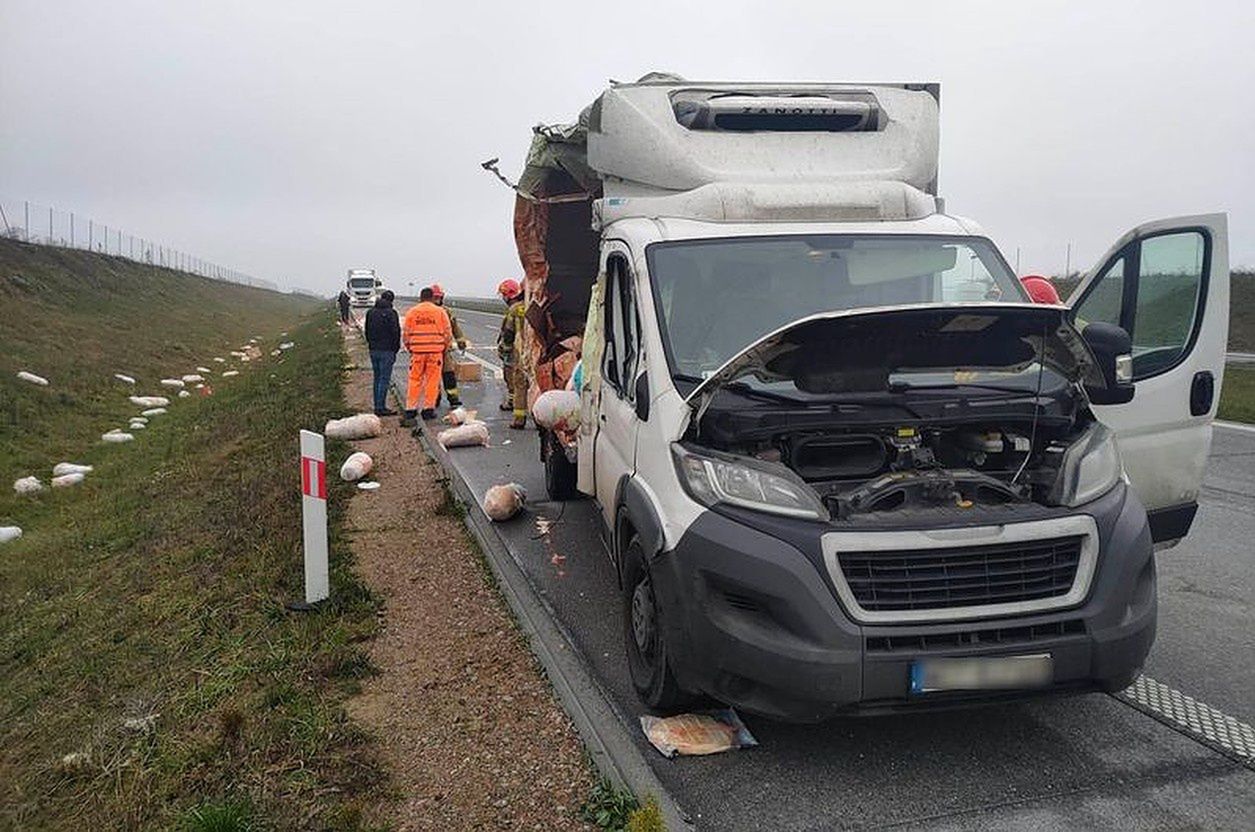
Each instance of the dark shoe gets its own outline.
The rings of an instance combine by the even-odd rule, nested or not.
[[[412,427],[416,424],[417,412],[413,411],[407,410],[400,421],[400,427]]]
[[[397,415],[397,411],[390,409],[384,409],[380,410],[376,410],[375,415],[382,417],[394,416]]]
[[[526,415],[521,417],[515,417],[509,426],[512,429],[521,430],[526,429]]]
[[[425,421],[429,421],[437,419],[436,411],[433,409],[425,409],[421,411],[421,418]]]

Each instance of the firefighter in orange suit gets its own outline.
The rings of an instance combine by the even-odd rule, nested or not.
[[[453,342],[452,330],[447,312],[435,303],[432,288],[426,287],[420,292],[420,302],[406,312],[402,326],[403,343],[410,355],[410,368],[408,381],[405,417],[401,424],[413,426],[421,404],[421,415],[424,420],[435,419],[435,407],[440,388],[443,357],[445,352]]]

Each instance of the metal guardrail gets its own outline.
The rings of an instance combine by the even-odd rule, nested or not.
[[[1230,352],[1226,354],[1226,363],[1236,365],[1255,365],[1255,353],[1245,352]]]

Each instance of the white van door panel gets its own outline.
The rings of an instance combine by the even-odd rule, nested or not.
[[[1072,303],[1078,329],[1095,320],[1121,325],[1132,335],[1134,399],[1125,405],[1094,406],[1098,418],[1116,431],[1129,481],[1150,514],[1152,533],[1157,543],[1171,542],[1185,535],[1197,507],[1223,375],[1228,332],[1230,287],[1226,214],[1212,214],[1168,219],[1144,224],[1125,234],[1075,290]]]
[[[634,472],[638,421],[635,411],[634,396],[635,378],[640,366],[640,337],[629,252],[621,243],[609,242],[603,246],[604,302],[604,339],[599,402],[594,443],[594,473],[596,497],[602,511],[606,530],[613,535],[617,492],[620,481]]]

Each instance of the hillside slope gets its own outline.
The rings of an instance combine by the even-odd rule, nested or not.
[[[46,480],[51,466],[61,460],[82,461],[106,429],[125,425],[124,418],[137,412],[126,396],[133,393],[160,395],[159,379],[194,372],[197,365],[221,368],[211,357],[224,356],[255,334],[272,339],[316,305],[316,301],[209,279],[90,252],[45,247],[0,239],[0,481],[6,493],[0,500],[0,522],[5,522],[13,478],[34,473]],[[22,369],[48,379],[49,387],[38,387],[15,377]],[[130,375],[140,381],[133,389],[113,379],[114,372]]]

